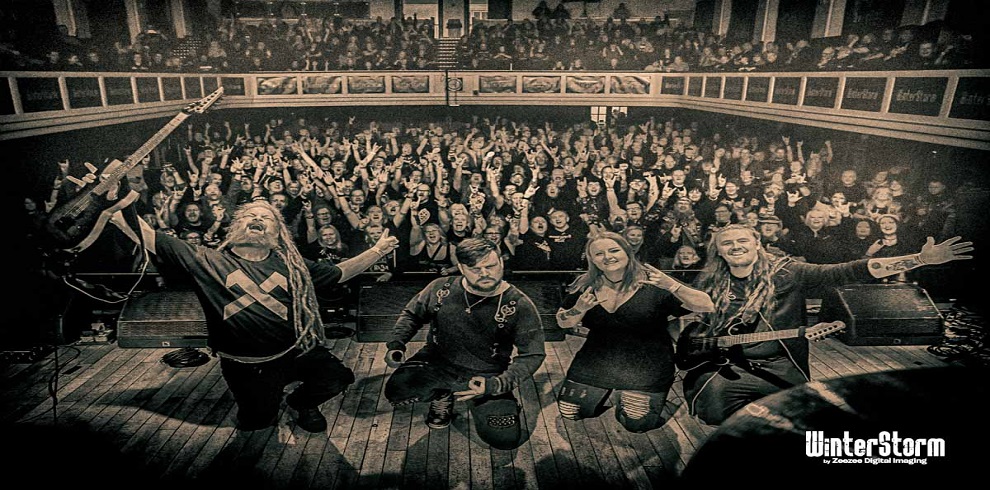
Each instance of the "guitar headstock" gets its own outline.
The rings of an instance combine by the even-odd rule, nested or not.
[[[224,95],[224,88],[221,86],[215,91],[203,98],[187,106],[183,111],[188,114],[202,114],[219,100]]]
[[[842,331],[846,329],[846,324],[841,321],[836,321],[834,322],[823,322],[807,328],[804,335],[809,341],[819,341],[829,336]]]

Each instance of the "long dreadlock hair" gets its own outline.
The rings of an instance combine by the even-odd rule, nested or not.
[[[744,291],[746,303],[733,314],[728,315],[730,299],[731,276],[728,264],[718,253],[717,243],[722,234],[735,230],[742,230],[751,234],[758,245],[760,241],[760,235],[755,229],[739,224],[731,224],[722,228],[713,235],[707,246],[707,261],[698,279],[698,289],[707,293],[715,302],[715,311],[705,315],[706,334],[720,334],[738,320],[749,325],[762,317],[769,321],[776,306],[773,276],[787,260],[778,258],[766,252],[762,247],[756,250],[757,256],[751,275],[754,280],[749,281]]]
[[[307,351],[321,344],[325,338],[320,317],[317,299],[308,268],[298,250],[279,210],[265,200],[248,202],[240,207],[234,213],[231,226],[238,226],[240,221],[244,220],[251,209],[264,208],[271,212],[277,222],[278,242],[273,250],[285,263],[289,273],[289,288],[293,295],[292,307],[294,328],[297,336],[297,341],[295,346]],[[218,246],[221,250],[230,246],[229,236]],[[302,301],[297,297],[302,294]]]

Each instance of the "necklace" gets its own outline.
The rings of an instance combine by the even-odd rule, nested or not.
[[[473,303],[470,303],[466,289],[464,291],[465,304],[468,304],[464,311],[468,314],[472,314],[472,309],[479,304],[489,298],[488,296],[484,296],[479,300]]]

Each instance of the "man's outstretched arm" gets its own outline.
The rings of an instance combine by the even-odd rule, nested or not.
[[[928,265],[936,265],[958,260],[965,260],[973,258],[968,253],[974,250],[973,243],[968,241],[960,241],[962,237],[956,236],[939,244],[935,243],[934,238],[929,237],[919,253],[895,257],[883,258],[873,258],[868,261],[868,269],[871,275],[876,278],[882,278],[887,277]]]

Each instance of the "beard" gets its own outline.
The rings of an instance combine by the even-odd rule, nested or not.
[[[502,278],[490,278],[480,279],[476,282],[470,280],[469,281],[465,275],[465,280],[470,288],[478,292],[487,294],[495,291],[502,285]]]
[[[237,222],[230,227],[227,240],[230,246],[243,246],[260,248],[275,249],[278,245],[278,230],[267,228],[261,233],[251,229],[248,222]]]

